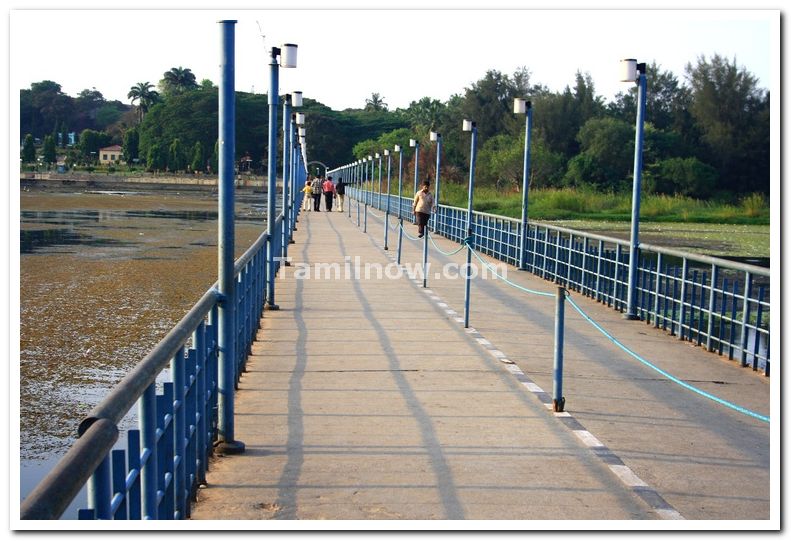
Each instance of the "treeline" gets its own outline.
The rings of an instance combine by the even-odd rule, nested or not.
[[[410,124],[406,128],[358,143],[354,149],[354,158],[360,159],[415,138],[421,142],[420,169],[424,177],[435,175],[436,144],[429,141],[430,129],[442,135],[442,179],[466,183],[469,168],[470,136],[461,129],[463,119],[475,120],[478,130],[477,182],[515,191],[521,188],[525,134],[525,116],[512,114],[514,97],[531,99],[533,110],[533,129],[531,137],[531,188],[574,187],[616,192],[630,190],[633,173],[637,86],[625,84],[625,91],[608,104],[597,94],[591,77],[577,72],[574,84],[556,93],[539,84],[532,84],[529,71],[523,67],[511,75],[489,70],[484,77],[445,102],[425,97],[396,112]],[[694,198],[732,200],[746,193],[769,193],[769,93],[758,87],[756,77],[717,54],[709,60],[702,56],[686,67],[684,82],[654,63],[647,66],[647,100],[643,158],[645,187],[649,192],[689,196]],[[407,170],[412,171],[415,163],[410,160]]]
[[[469,135],[461,131],[462,118],[476,121],[479,130],[477,181],[504,190],[517,190],[521,185],[525,118],[512,113],[513,97],[530,98],[533,109],[531,187],[588,187],[603,191],[629,190],[633,166],[636,86],[625,84],[625,90],[609,103],[597,95],[591,76],[577,72],[573,84],[558,92],[533,82],[526,67],[509,75],[493,70],[444,102],[427,96],[411,103],[408,108],[389,111],[384,96],[374,92],[361,109],[334,110],[306,96],[302,110],[306,115],[308,159],[337,166],[399,144],[406,148],[409,137],[421,141],[421,176],[433,178],[436,146],[427,139],[430,130],[441,132],[443,140],[442,179],[452,182],[466,182],[469,159]],[[712,59],[701,58],[686,67],[683,81],[657,64],[649,64],[644,157],[644,178],[647,191],[705,198],[733,199],[744,193],[769,192],[769,95],[749,72],[717,54]],[[130,105],[106,101],[96,89],[82,91],[76,99],[63,94],[59,84],[46,80],[21,93],[21,138],[39,139],[38,153],[41,157],[47,137],[52,138],[46,158],[51,158],[60,133],[78,132],[76,145],[60,151],[71,164],[87,163],[101,146],[122,144],[125,162],[154,171],[216,171],[218,89],[207,79],[198,83],[189,69],[178,67],[166,72],[156,87],[148,82],[134,84],[129,90]],[[266,172],[268,120],[266,95],[237,92],[236,157],[250,156],[253,172]],[[410,154],[404,165],[412,171]]]

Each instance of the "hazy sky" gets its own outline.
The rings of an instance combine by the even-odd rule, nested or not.
[[[191,69],[199,81],[206,78],[219,82],[219,19],[236,19],[236,89],[241,91],[268,92],[267,49],[288,41],[299,45],[298,69],[280,70],[280,93],[296,90],[333,108],[361,107],[374,91],[381,94],[392,110],[427,95],[444,101],[482,77],[489,68],[512,74],[520,65],[529,68],[531,80],[557,91],[574,84],[575,71],[591,73],[597,93],[609,99],[629,86],[617,81],[618,60],[629,57],[648,62],[655,61],[682,79],[685,65],[703,55],[722,54],[757,76],[762,87],[769,89],[779,75],[778,11],[672,11],[567,10],[563,11],[475,9],[459,10],[366,10],[337,8],[329,10],[111,10],[10,10],[10,53],[11,95],[35,82],[48,79],[61,84],[64,92],[74,97],[83,89],[95,87],[107,98],[127,102],[128,88],[139,82],[157,83],[168,69],[179,66]]]

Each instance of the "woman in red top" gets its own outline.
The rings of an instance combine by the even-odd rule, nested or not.
[[[332,181],[332,177],[327,177],[327,180],[322,184],[323,191],[325,198],[325,210],[330,213],[332,209],[333,200],[336,196],[336,192],[334,183]]]

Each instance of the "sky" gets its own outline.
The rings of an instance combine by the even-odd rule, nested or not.
[[[252,10],[176,9],[165,10],[19,9],[9,10],[11,95],[37,81],[51,80],[61,84],[63,92],[74,97],[83,89],[96,88],[107,99],[130,103],[126,93],[138,82],[156,83],[173,67],[190,68],[197,78],[219,82],[220,20],[236,20],[236,90],[266,94],[269,83],[267,50],[286,42],[298,44],[298,68],[280,70],[280,93],[302,90],[305,97],[315,99],[334,109],[362,108],[372,93],[379,93],[391,109],[404,108],[424,95],[444,101],[477,81],[491,68],[510,75],[522,65],[530,71],[532,80],[558,92],[574,84],[576,71],[591,74],[597,94],[609,100],[630,86],[617,80],[619,59],[634,58],[641,62],[656,62],[683,81],[685,65],[702,56],[723,55],[756,76],[764,89],[779,83],[779,11],[731,10],[647,10],[425,9],[262,9]]]

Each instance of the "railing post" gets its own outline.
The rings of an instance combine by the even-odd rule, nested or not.
[[[173,449],[174,456],[178,458],[178,466],[174,465],[174,476],[175,512],[179,519],[185,519],[187,512],[187,500],[185,442],[187,432],[185,395],[186,385],[185,348],[181,346],[171,361],[171,376],[174,388],[174,400],[173,407],[174,413],[173,426],[174,430]]]
[[[139,410],[138,415],[141,438],[141,447],[139,451],[141,455],[145,454],[146,458],[143,462],[141,474],[142,504],[143,519],[154,520],[158,519],[158,500],[157,496],[158,488],[157,439],[156,432],[157,428],[156,413],[156,385],[151,383],[139,400]]]
[[[89,481],[87,487],[87,493],[88,507],[95,511],[95,518],[101,520],[107,520],[112,519],[111,502],[112,495],[111,482],[111,465],[110,456],[108,453],[94,472]]]
[[[558,412],[563,412],[565,404],[565,397],[563,397],[563,360],[564,338],[564,320],[566,289],[560,286],[557,289],[556,301],[555,322],[554,364],[553,369],[553,411]]]
[[[741,334],[740,341],[740,364],[743,368],[747,366],[747,359],[748,337],[747,333],[750,316],[750,308],[749,299],[752,293],[752,273],[746,271],[745,276],[745,284],[743,297],[742,312]],[[756,330],[755,335],[755,339],[758,340],[759,336]]]
[[[218,265],[220,302],[218,340],[219,357],[218,378],[219,437],[224,453],[238,453],[244,451],[244,444],[235,441],[234,436],[235,328],[234,281],[234,170],[235,148],[235,63],[234,26],[237,21],[221,21],[222,36],[221,77],[219,107],[219,174]]]

